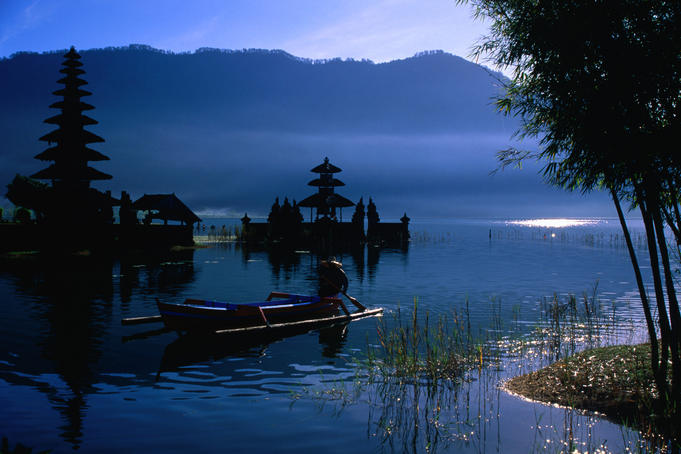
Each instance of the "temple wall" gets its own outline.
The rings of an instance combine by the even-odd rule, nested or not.
[[[399,246],[408,242],[410,238],[408,228],[408,224],[404,223],[386,223],[381,222],[368,225],[367,236],[367,240],[369,243],[382,245]]]
[[[302,222],[295,230],[291,229],[287,230],[287,235],[281,236],[275,238],[272,234],[269,223],[258,223],[250,222],[242,227],[242,241],[250,243],[271,243],[275,242],[309,246],[319,242],[328,243],[345,243],[362,244],[365,238],[363,227],[350,222]]]
[[[172,225],[136,225],[122,226],[118,224],[109,224],[94,226],[75,225],[69,226],[59,226],[44,224],[31,224],[0,223],[0,252],[29,251],[69,248],[97,249],[116,249],[120,250],[139,249],[169,248],[173,246],[193,246],[192,226]]]
[[[171,246],[189,246],[193,245],[193,227],[190,225],[159,225],[155,224],[147,225],[138,225],[122,226],[117,224],[111,225],[114,241],[124,247],[140,249],[153,248],[163,248]]]
[[[242,241],[254,244],[270,244],[275,243],[306,246],[323,245],[356,245],[368,242],[372,244],[397,247],[401,247],[408,242],[410,237],[407,223],[374,223],[369,225],[366,235],[362,226],[351,222],[332,222],[316,221],[314,222],[304,222],[293,232],[289,231],[288,235],[273,237],[269,224],[265,222],[257,223],[250,222],[242,228]]]

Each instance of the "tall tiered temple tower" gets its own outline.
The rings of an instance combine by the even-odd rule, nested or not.
[[[307,184],[310,186],[318,187],[318,192],[306,198],[299,203],[298,206],[316,208],[316,219],[325,218],[336,219],[336,208],[340,208],[354,206],[354,203],[348,199],[334,192],[334,188],[345,185],[343,182],[333,177],[333,174],[343,171],[330,163],[327,156],[323,163],[310,170],[310,171],[319,174],[319,178],[312,180]]]
[[[81,57],[73,47],[64,56],[66,60],[61,64],[66,67],[59,71],[66,76],[57,81],[65,87],[52,93],[58,96],[63,96],[63,100],[50,105],[51,108],[61,109],[61,113],[45,120],[45,123],[58,125],[57,129],[43,136],[39,140],[56,144],[34,157],[44,161],[55,161],[52,165],[31,176],[33,178],[51,180],[55,188],[82,189],[88,188],[91,180],[100,180],[111,179],[111,175],[96,170],[87,165],[89,161],[97,161],[108,160],[107,156],[87,147],[89,143],[104,142],[104,139],[84,129],[84,126],[97,124],[97,121],[83,114],[83,111],[95,109],[92,105],[81,101],[80,97],[92,95],[79,87],[88,83],[78,77],[86,72],[81,69],[82,63],[78,61]]]
[[[57,211],[78,212],[89,217],[105,208],[108,197],[101,193],[90,188],[90,181],[112,179],[111,175],[106,174],[88,166],[88,162],[108,160],[107,156],[88,147],[90,143],[104,142],[104,139],[84,129],[85,126],[98,124],[95,120],[83,114],[83,111],[95,109],[92,105],[81,101],[81,97],[90,96],[90,92],[81,89],[87,82],[78,77],[86,72],[81,69],[80,56],[73,47],[64,55],[65,59],[61,73],[66,76],[57,81],[65,87],[52,93],[63,98],[49,107],[62,110],[59,114],[45,120],[45,123],[57,125],[57,129],[43,136],[39,139],[54,145],[34,157],[43,161],[54,161],[50,166],[32,175],[34,179],[51,180],[54,191],[55,203],[68,206],[55,207]]]

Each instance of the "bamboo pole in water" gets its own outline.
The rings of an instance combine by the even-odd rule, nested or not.
[[[121,322],[122,325],[132,325],[148,323],[159,322],[163,321],[161,315],[155,315],[153,316],[147,316],[127,318],[122,319]]]
[[[266,325],[251,326],[247,327],[226,329],[215,331],[215,334],[250,333],[259,332],[267,330],[295,328],[302,328],[310,326],[322,325],[334,323],[340,323],[354,320],[360,318],[372,316],[377,316],[381,314],[384,309],[378,308],[353,313],[345,315],[297,321]]]
[[[297,321],[274,324],[266,325],[261,325],[248,327],[227,329],[216,331],[217,334],[224,333],[251,332],[268,329],[298,328],[310,325],[333,323],[349,321],[365,317],[376,316],[382,313],[383,308],[370,309],[345,315]],[[160,315],[141,317],[125,318],[121,321],[122,325],[132,325],[159,322],[163,321]]]

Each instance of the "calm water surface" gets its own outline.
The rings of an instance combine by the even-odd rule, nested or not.
[[[246,343],[233,340],[191,341],[160,330],[158,325],[121,326],[121,318],[156,314],[155,298],[178,302],[190,297],[236,301],[263,299],[272,290],[311,293],[315,292],[317,258],[305,250],[284,256],[245,250],[232,242],[161,257],[134,257],[98,263],[90,259],[46,262],[28,258],[4,261],[0,267],[0,323],[3,341],[0,350],[0,435],[14,442],[55,452],[291,452],[461,452],[532,452],[550,448],[559,451],[564,434],[571,430],[580,450],[605,445],[606,450],[621,451],[635,434],[599,418],[521,400],[502,391],[498,385],[504,379],[537,366],[515,359],[470,374],[464,382],[436,387],[359,384],[354,361],[376,340],[376,319],[364,319],[345,326],[315,331],[288,338]],[[505,326],[530,330],[539,323],[543,298],[597,291],[602,304],[622,319],[621,342],[644,340],[631,266],[616,221],[606,220],[569,227],[517,224],[500,221],[413,221],[409,249],[369,248],[339,256],[350,279],[349,293],[367,305],[385,307],[387,322],[399,308],[410,309],[414,300],[433,317],[469,308],[473,329],[481,333],[490,328],[495,307]],[[234,221],[214,220],[217,226]]]

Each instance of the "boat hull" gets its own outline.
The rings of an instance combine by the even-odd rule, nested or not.
[[[230,303],[215,301],[188,299],[183,303],[170,303],[157,301],[158,309],[164,323],[169,328],[180,331],[212,331],[224,329],[258,326],[326,317],[337,314],[341,302],[338,298],[283,294],[277,294],[280,299],[259,302],[245,303]]]

